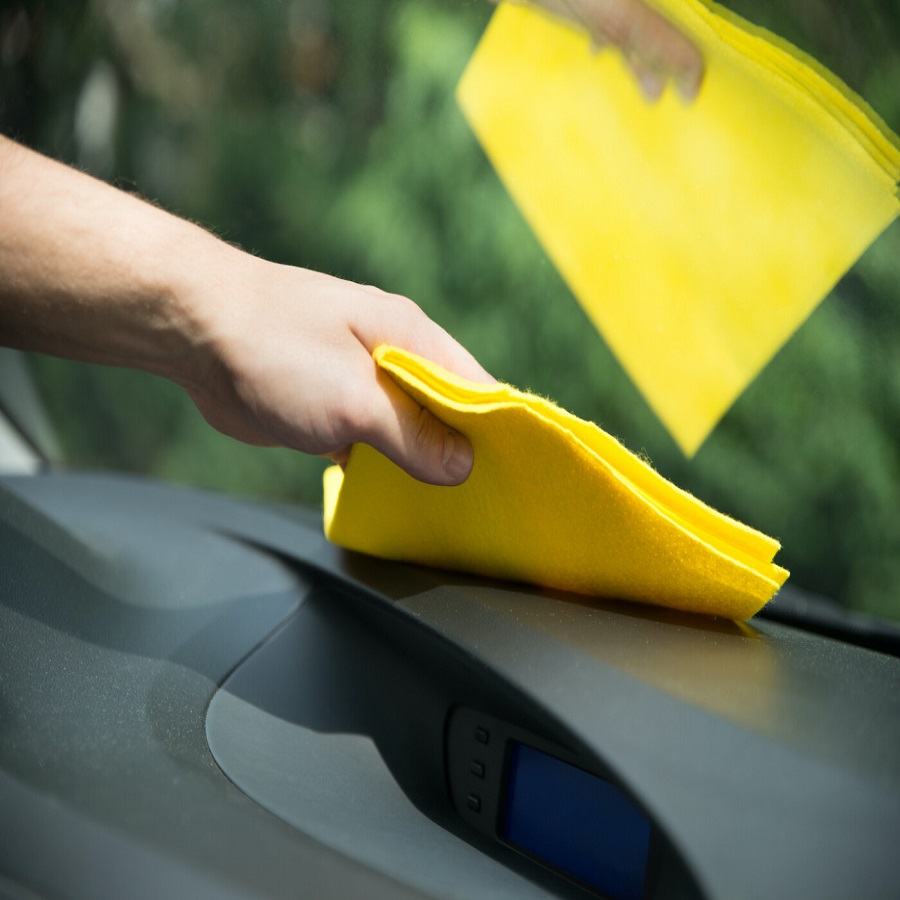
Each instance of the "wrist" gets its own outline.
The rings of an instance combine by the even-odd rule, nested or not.
[[[216,281],[222,268],[215,262],[226,246],[200,227],[162,212],[148,238],[142,260],[133,282],[145,311],[139,317],[140,325],[136,337],[140,344],[137,361],[131,364],[190,388],[198,383],[210,340],[213,310],[209,308],[209,299],[218,293]]]
[[[159,373],[189,389],[210,387],[220,379],[228,363],[235,337],[246,333],[246,324],[241,321],[243,307],[234,303],[234,298],[246,297],[252,290],[248,280],[252,275],[252,264],[262,262],[198,227],[183,223],[190,229],[178,238],[161,287],[162,307],[173,330],[168,352]]]

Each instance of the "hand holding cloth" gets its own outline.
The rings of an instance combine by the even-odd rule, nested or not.
[[[715,511],[668,481],[597,426],[578,418],[542,398],[503,384],[488,385],[465,381],[420,358],[396,348],[381,345],[374,354],[377,364],[423,407],[470,439],[476,456],[473,472],[462,486],[448,488],[420,483],[366,444],[354,445],[345,470],[333,466],[325,472],[325,532],[328,539],[346,548],[387,558],[470,572],[603,597],[637,601],[740,620],[753,616],[776,592],[789,573],[771,562],[779,542]]]

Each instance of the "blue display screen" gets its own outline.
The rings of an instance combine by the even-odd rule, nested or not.
[[[511,742],[505,798],[505,813],[501,826],[501,836],[511,844],[548,863],[615,900],[642,900],[650,848],[651,826],[647,818],[621,790],[603,779],[524,744]]]

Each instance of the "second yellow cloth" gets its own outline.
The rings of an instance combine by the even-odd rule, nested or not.
[[[461,108],[503,182],[565,280],[618,359],[687,456],[695,452],[725,412],[846,271],[900,211],[895,185],[900,173],[900,142],[863,101],[804,53],[712,3],[698,0],[657,0],[654,4],[693,39],[706,60],[706,77],[698,100],[688,108],[669,90],[658,105],[647,105],[617,54],[592,54],[587,34],[524,6],[500,5],[457,88]]]
[[[325,532],[329,540],[345,547],[386,558],[466,571],[588,594],[637,601],[742,620],[749,618],[774,595],[789,573],[771,562],[779,542],[715,511],[672,484],[594,424],[583,421],[542,398],[502,385],[483,385],[465,381],[414,355],[391,347],[377,348],[375,361],[414,399],[471,440],[476,461],[469,479],[459,487],[438,487],[419,483],[366,444],[354,446],[345,472],[334,466],[325,472]]]

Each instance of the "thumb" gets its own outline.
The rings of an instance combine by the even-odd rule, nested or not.
[[[473,467],[474,455],[472,446],[466,437],[448,426],[426,409],[420,406],[387,376],[379,372],[378,379],[381,383],[383,397],[390,407],[383,415],[376,415],[373,420],[378,423],[376,430],[366,436],[366,441],[415,478],[427,483],[446,486],[459,485],[467,479]]]

